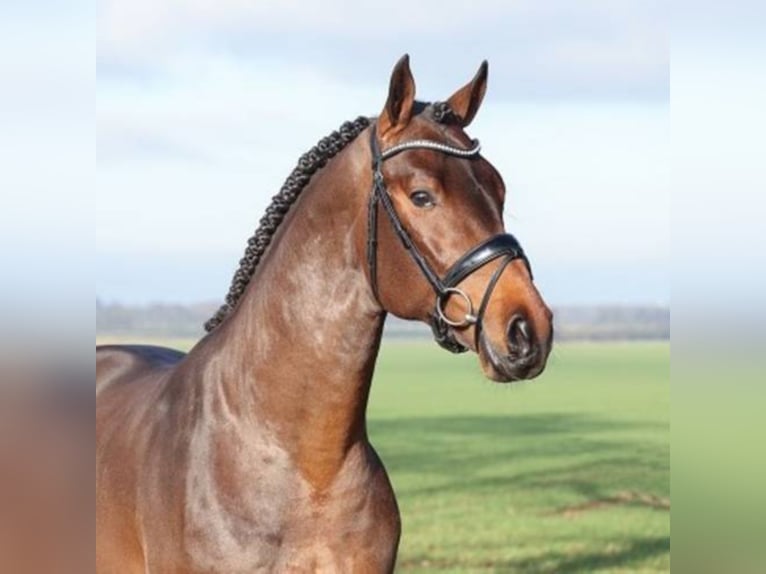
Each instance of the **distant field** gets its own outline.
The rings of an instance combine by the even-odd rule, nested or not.
[[[669,345],[665,343],[570,344],[557,346],[546,373],[537,381],[509,386],[490,383],[481,377],[475,355],[452,356],[429,343],[385,343],[379,362],[369,408],[370,437],[389,471],[402,510],[403,530],[397,572],[499,572],[516,573],[625,572],[669,572]],[[188,349],[189,341],[177,340],[164,343]]]

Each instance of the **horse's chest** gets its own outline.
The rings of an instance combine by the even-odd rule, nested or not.
[[[240,457],[236,467],[227,469],[222,463],[202,465],[199,470],[190,472],[187,482],[183,553],[191,562],[189,571],[232,573],[245,572],[385,572],[391,569],[399,535],[398,513],[388,483],[375,474],[355,473],[340,478],[335,486],[320,496],[300,476],[278,452],[270,452],[268,465]]]
[[[398,517],[377,515],[373,506],[361,502],[352,513],[348,509],[328,508],[324,505],[304,505],[297,502],[276,521],[273,514],[266,513],[263,520],[244,519],[236,513],[224,512],[208,516],[195,527],[187,528],[185,539],[185,555],[191,559],[190,571],[230,573],[249,572],[387,572],[391,570],[398,540]]]

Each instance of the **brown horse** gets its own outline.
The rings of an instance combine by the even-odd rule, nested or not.
[[[478,143],[463,132],[478,111],[486,89],[487,69],[485,61],[474,78],[445,102],[430,104],[415,101],[415,84],[405,55],[393,70],[387,101],[379,118],[350,121],[305,155],[267,211],[243,258],[225,305],[208,325],[211,332],[187,354],[156,347],[107,346],[97,349],[97,571],[101,573],[390,572],[394,567],[400,532],[399,512],[387,474],[366,435],[366,406],[386,313],[430,323],[440,343],[454,351],[474,349],[487,376],[500,382],[534,377],[543,370],[552,340],[551,314],[534,286],[527,260],[515,239],[503,231],[504,184],[498,173],[478,152]]]

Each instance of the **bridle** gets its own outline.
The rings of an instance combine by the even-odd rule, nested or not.
[[[530,264],[520,244],[511,234],[505,233],[494,235],[468,251],[453,264],[442,278],[435,272],[415,244],[399,218],[387,189],[382,171],[383,161],[407,150],[426,149],[465,159],[477,158],[481,147],[477,139],[469,150],[430,140],[413,140],[397,144],[381,152],[377,137],[375,123],[369,132],[372,161],[373,182],[368,211],[368,232],[367,255],[370,280],[375,297],[379,300],[377,273],[377,222],[378,204],[382,205],[396,234],[433,289],[436,295],[435,308],[429,320],[436,342],[444,348],[456,354],[469,350],[455,338],[451,330],[475,326],[474,342],[478,351],[483,324],[484,315],[493,291],[505,268],[515,259],[521,259],[532,274]],[[502,261],[492,275],[476,312],[469,296],[456,285],[480,268],[501,256]],[[463,319],[455,322],[446,315],[444,307],[451,296],[461,297],[465,302],[467,311]]]

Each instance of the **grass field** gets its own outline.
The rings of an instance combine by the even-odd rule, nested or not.
[[[371,438],[389,471],[401,507],[403,529],[398,571],[406,572],[669,572],[669,346],[665,344],[559,344],[541,380],[504,387],[482,379],[474,355],[450,356],[429,343],[386,344],[380,359],[369,410]]]
[[[397,572],[478,572],[527,573],[622,572],[668,572],[670,563],[669,520],[669,344],[657,343],[557,345],[545,374],[537,381],[513,385],[497,385],[482,378],[475,355],[451,356],[431,343],[386,342],[381,353],[369,407],[370,437],[387,467],[399,501],[403,525]],[[164,341],[168,345],[188,349],[188,341]]]

